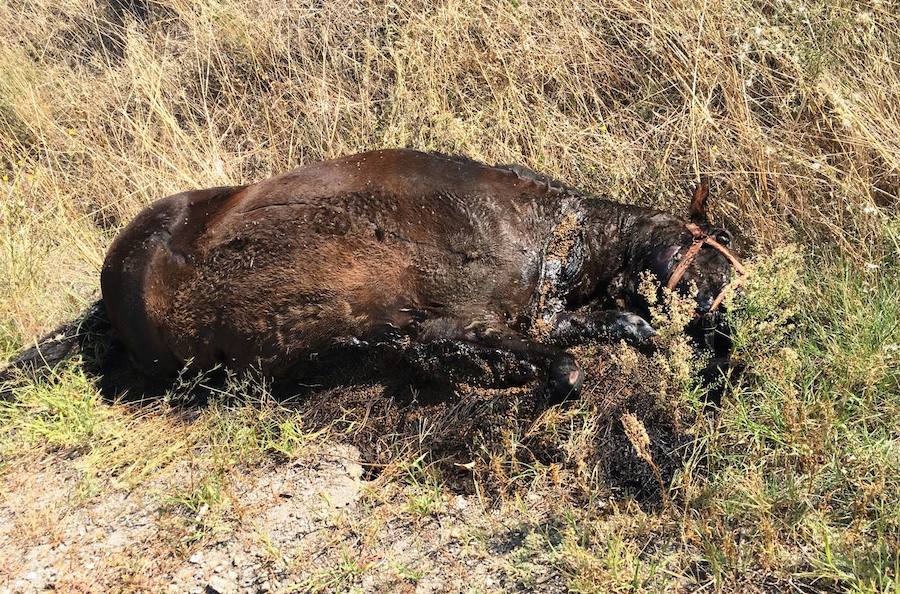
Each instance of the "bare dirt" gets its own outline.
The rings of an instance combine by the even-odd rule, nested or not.
[[[622,346],[589,349],[577,354],[590,377],[580,401],[550,407],[539,386],[501,390],[460,387],[454,390],[422,388],[357,376],[350,366],[308,379],[314,387],[288,398],[286,405],[300,409],[307,430],[329,426],[334,438],[312,444],[294,460],[237,465],[214,479],[212,503],[180,504],[172,493],[196,493],[210,477],[210,460],[190,453],[156,477],[133,488],[117,484],[114,476],[87,481],[79,452],[43,453],[0,474],[0,592],[101,592],[114,591],[222,593],[243,592],[452,592],[565,591],[565,580],[548,555],[546,543],[560,522],[554,515],[561,498],[578,507],[580,500],[633,498],[649,506],[659,505],[658,480],[628,441],[618,420],[625,411],[636,411],[650,432],[650,449],[665,481],[681,463],[675,452],[688,440],[641,370],[648,366],[642,355]],[[397,466],[397,460],[410,460],[422,454],[430,473],[413,476]],[[202,396],[186,406],[202,410]]]
[[[81,502],[78,498],[78,459],[44,458],[28,468],[3,476],[0,506],[0,592],[106,592],[110,591],[239,592],[343,591],[388,592],[506,591],[518,588],[506,567],[506,558],[517,553],[515,530],[503,529],[502,512],[484,507],[475,495],[443,495],[426,514],[409,513],[409,499],[415,490],[408,486],[385,487],[363,480],[358,451],[354,447],[334,445],[316,452],[308,460],[253,469],[230,477],[226,490],[228,513],[197,546],[183,546],[184,531],[172,525],[191,520],[166,513],[165,495],[175,483],[190,484],[192,471],[186,463],[137,490],[114,489]],[[541,591],[559,591],[558,576],[542,576]]]

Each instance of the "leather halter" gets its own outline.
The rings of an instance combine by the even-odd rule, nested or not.
[[[715,311],[721,304],[725,297],[728,290],[733,289],[743,283],[747,276],[747,272],[740,262],[727,248],[703,231],[695,223],[686,223],[686,227],[692,235],[693,239],[692,243],[682,257],[668,279],[666,286],[669,290],[673,290],[682,279],[688,268],[697,256],[704,245],[708,245],[721,252],[734,268],[738,276],[733,282],[726,285],[719,293],[713,302],[709,311]]]

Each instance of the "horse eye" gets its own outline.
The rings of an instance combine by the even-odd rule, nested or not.
[[[726,231],[722,231],[716,234],[716,240],[722,245],[726,247],[731,246],[732,238],[730,233]]]

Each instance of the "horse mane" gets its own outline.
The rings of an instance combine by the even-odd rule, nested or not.
[[[474,165],[491,168],[512,174],[523,180],[527,180],[540,186],[549,192],[566,196],[585,196],[584,192],[574,187],[525,166],[514,164],[501,164],[489,165],[463,155],[455,154],[448,154],[432,151],[428,153],[433,156],[463,164]]]
[[[583,196],[584,192],[559,180],[538,172],[528,167],[516,164],[498,164],[493,166],[494,168],[511,172],[521,179],[528,180],[545,187],[548,191],[569,196]]]

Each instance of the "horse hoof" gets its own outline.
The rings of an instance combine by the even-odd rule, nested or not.
[[[641,316],[628,312],[623,312],[620,316],[618,322],[621,334],[625,340],[634,346],[641,346],[646,345],[651,338],[657,334],[656,330]]]
[[[550,367],[548,381],[548,388],[553,401],[560,402],[570,398],[578,397],[583,383],[584,374],[573,356],[567,353],[563,353],[554,359]]]

